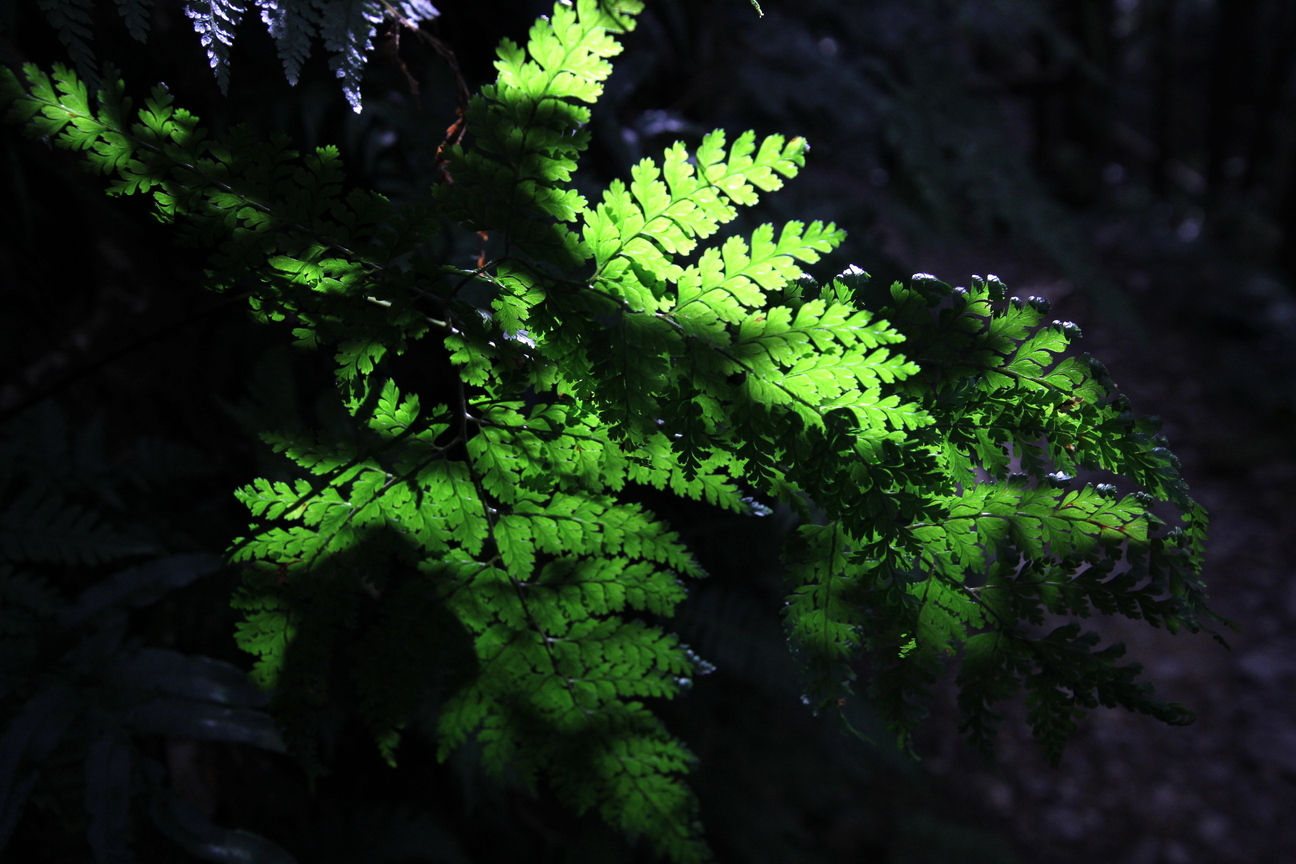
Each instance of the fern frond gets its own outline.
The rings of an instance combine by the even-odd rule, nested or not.
[[[91,11],[93,0],[37,0],[37,4],[55,29],[61,42],[67,47],[71,60],[82,76],[93,82],[96,78],[94,54],[89,43],[93,40]]]
[[[702,337],[718,334],[719,324],[738,324],[747,316],[747,310],[764,308],[768,293],[778,291],[803,274],[797,262],[812,264],[840,243],[843,235],[831,226],[816,222],[806,225],[796,221],[785,223],[776,241],[772,224],[761,225],[753,233],[749,243],[739,236],[728,237],[721,247],[709,247],[703,250],[698,262],[683,269],[677,280],[676,302],[670,314],[691,336]]]
[[[375,0],[317,0],[321,5],[320,34],[327,50],[331,51],[330,67],[341,82],[344,95],[354,111],[358,113],[363,109],[359,91],[360,78],[376,27],[383,19],[382,4]]]
[[[234,0],[186,0],[184,12],[191,20],[202,45],[205,49],[212,69],[222,92],[228,92],[229,76],[229,52],[246,8],[245,3]]]
[[[295,85],[317,35],[332,54],[330,65],[341,82],[344,96],[355,112],[362,111],[360,81],[378,24],[389,14],[410,28],[438,16],[438,10],[427,0],[267,0],[256,0],[259,16],[274,41],[289,84]],[[184,12],[191,21],[222,92],[227,92],[230,78],[230,54],[240,24],[249,7],[249,0],[184,0]],[[40,7],[65,44],[80,76],[97,88],[96,60],[91,48],[93,0],[37,0]],[[153,0],[116,0],[116,4],[131,36],[144,43],[148,38]]]
[[[387,265],[423,239],[417,228],[431,229],[425,217],[397,210],[382,196],[357,190],[340,199],[342,172],[335,148],[323,147],[301,159],[282,137],[262,142],[242,126],[215,140],[207,136],[191,113],[174,107],[170,93],[158,86],[131,123],[132,105],[118,81],[106,87],[94,105],[84,84],[65,68],[55,67],[54,79],[31,65],[25,67],[26,88],[9,69],[0,73],[0,90],[10,105],[10,118],[26,123],[31,133],[50,136],[60,146],[85,152],[92,167],[117,179],[109,185],[109,194],[152,193],[160,218],[181,223],[184,241],[220,250],[214,261],[217,287],[242,273],[256,270],[266,288],[251,300],[255,313],[263,321],[292,321],[299,344],[310,347],[340,343],[339,378],[354,381],[386,354],[428,331],[430,320],[414,310],[408,274]],[[393,230],[413,220],[414,230]]]
[[[152,545],[124,535],[103,522],[96,512],[65,500],[55,491],[33,484],[12,498],[0,514],[0,561],[79,564],[94,565],[155,551]]]
[[[290,84],[294,86],[298,83],[301,67],[310,54],[313,39],[317,34],[321,7],[312,2],[284,2],[280,0],[257,0],[261,19],[276,44],[277,53],[284,66],[285,77]]]
[[[705,239],[738,214],[734,205],[749,206],[758,200],[757,190],[772,191],[781,186],[783,177],[792,177],[803,164],[805,145],[801,139],[786,140],[780,135],[768,136],[756,150],[754,132],[741,135],[726,154],[724,132],[717,131],[707,135],[695,154],[696,170],[682,144],[669,148],[660,169],[649,159],[634,167],[630,185],[614,180],[599,206],[586,214],[583,236],[596,264],[595,282],[636,312],[653,308],[668,283],[676,283],[684,271],[669,258],[690,254],[700,239]],[[625,293],[642,284],[653,292],[643,297]],[[633,269],[633,278],[624,278]]]
[[[560,223],[574,221],[585,209],[585,198],[563,184],[576,168],[576,157],[587,147],[589,109],[578,103],[594,103],[612,69],[608,59],[622,50],[613,35],[630,31],[643,4],[637,0],[577,0],[576,5],[558,4],[549,20],[535,23],[525,48],[505,38],[498,49],[498,79],[471,100],[465,117],[474,147],[450,147],[449,162],[454,182],[436,190],[449,215],[475,231],[499,231],[518,257],[575,267],[589,256],[580,249],[579,239]],[[502,266],[496,282],[508,291],[506,274]],[[524,282],[532,282],[524,269],[520,275]]]
[[[141,42],[146,42],[150,28],[153,0],[117,0],[118,10],[124,20],[128,31],[132,37]]]

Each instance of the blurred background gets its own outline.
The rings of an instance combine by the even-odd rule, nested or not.
[[[598,108],[582,182],[595,191],[677,139],[694,144],[712,127],[805,136],[812,146],[805,172],[734,228],[790,219],[833,219],[850,237],[815,273],[826,278],[854,263],[887,282],[925,271],[955,285],[994,272],[1017,294],[1049,297],[1058,318],[1075,321],[1139,412],[1159,415],[1194,493],[1214,517],[1207,580],[1217,610],[1240,624],[1229,652],[1204,637],[1172,636],[1127,621],[1094,621],[1106,638],[1124,641],[1160,692],[1197,710],[1198,723],[1181,729],[1106,710],[1088,717],[1058,768],[1048,767],[1012,708],[991,762],[960,741],[952,692],[940,691],[914,762],[896,753],[861,699],[849,716],[872,740],[865,743],[801,706],[796,669],[782,642],[778,548],[787,521],[748,522],[654,498],[712,574],[680,612],[680,632],[717,670],[661,713],[702,759],[694,779],[711,842],[723,862],[1106,862],[1135,864],[1288,861],[1296,848],[1296,609],[1293,426],[1296,392],[1296,3],[1266,0],[765,0],[761,18],[746,0],[650,0]],[[0,586],[4,718],[29,715],[26,699],[65,684],[86,717],[133,717],[105,660],[156,648],[248,666],[232,643],[235,573],[214,559],[247,524],[231,489],[279,468],[255,433],[327,422],[334,408],[326,362],[288,350],[284,334],[251,324],[242,297],[204,292],[201,254],[176,247],[143,200],[109,200],[73,156],[0,130]],[[202,712],[191,707],[124,741],[141,773],[120,796],[158,782],[213,825],[263,834],[304,862],[648,861],[597,824],[477,771],[470,754],[438,766],[426,738],[411,733],[392,772],[355,725],[339,719],[331,774],[312,790],[291,761],[257,744],[254,697],[246,697],[223,740],[199,733]],[[158,3],[147,45],[132,40],[112,3],[92,10],[94,53],[115,63],[137,97],[159,80],[214,129],[240,122],[340,148],[353,181],[398,199],[424,195],[436,178],[435,153],[456,113],[458,80],[443,54],[428,42],[382,29],[363,82],[364,112],[351,112],[318,44],[295,89],[285,82],[274,45],[251,10],[237,33],[228,94],[221,93],[180,3]],[[25,861],[89,861],[85,785],[100,782],[94,723],[49,749],[25,812],[0,799],[0,823]],[[502,36],[520,41],[547,3],[446,0],[424,30],[453,52],[469,89],[492,80],[493,48]],[[166,562],[170,589],[136,597],[92,637],[63,627],[85,591],[149,562]],[[68,55],[36,3],[0,2],[0,61],[49,64]],[[139,861],[194,860],[140,817],[130,816]],[[449,231],[432,241],[443,256],[475,257],[477,238]]]

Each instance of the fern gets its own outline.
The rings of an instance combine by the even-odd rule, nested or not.
[[[289,479],[258,478],[237,492],[254,520],[229,553],[244,569],[237,642],[256,658],[252,679],[270,691],[290,749],[313,771],[324,770],[319,738],[332,705],[351,700],[390,762],[419,703],[432,698],[441,759],[475,737],[487,769],[534,787],[543,780],[577,812],[590,810],[679,863],[708,858],[685,777],[694,758],[651,711],[652,701],[677,697],[706,666],[664,626],[701,570],[673,532],[627,493],[644,485],[754,516],[777,500],[801,516],[787,551],[787,633],[807,672],[807,702],[834,711],[849,695],[860,659],[871,658],[870,693],[905,748],[922,713],[925,692],[948,662],[957,662],[964,729],[985,746],[993,740],[996,704],[1025,687],[1034,732],[1054,759],[1084,710],[1115,705],[1186,723],[1186,709],[1157,700],[1120,653],[1071,621],[1044,632],[1049,616],[1125,615],[1174,630],[1212,630],[1200,580],[1206,522],[1151,421],[1133,416],[1099,364],[1069,354],[1076,326],[1046,321],[1047,303],[1010,297],[993,276],[956,289],[923,274],[880,291],[856,267],[822,284],[803,272],[844,239],[833,224],[794,222],[718,239],[725,224],[799,172],[807,147],[802,139],[713,132],[692,153],[678,143],[589,202],[572,184],[591,111],[640,2],[577,0],[535,25],[526,45],[500,44],[497,80],[468,104],[469,140],[446,148],[452,181],[405,210],[370,192],[343,193],[336,151],[326,147],[301,157],[283,140],[260,141],[241,128],[213,138],[159,86],[136,113],[120,84],[108,83],[95,102],[67,68],[3,77],[11,118],[73,150],[110,178],[109,194],[148,193],[185,241],[214,250],[213,287],[252,277],[256,318],[289,325],[299,346],[331,349],[350,429],[264,436],[297,470]],[[447,219],[490,238],[475,267],[428,260],[419,246]],[[436,389],[402,371],[402,356],[428,337],[443,342],[450,360]],[[1076,485],[1081,471],[1108,471],[1113,483]]]
[[[151,756],[156,735],[233,742],[284,752],[283,741],[265,707],[267,700],[238,668],[215,659],[142,646],[128,634],[127,617],[222,568],[218,556],[203,554],[161,554],[157,543],[129,539],[112,529],[113,504],[123,504],[122,474],[109,474],[95,423],[71,437],[57,411],[33,411],[6,426],[0,447],[7,504],[0,512],[0,736],[0,850],[4,850],[30,803],[47,810],[66,824],[81,827],[95,864],[132,860],[144,809],[156,827],[190,853],[290,864],[292,860],[276,844],[246,832],[218,827],[167,788],[164,767]],[[82,580],[107,561],[117,565],[70,600],[58,589],[72,577]],[[87,487],[99,492],[98,501],[84,494]]]
[[[56,28],[60,39],[67,48],[72,61],[84,72],[89,71],[93,64],[93,53],[88,43],[92,40],[91,23],[91,0],[38,0],[38,5],[46,15],[52,26]]]
[[[136,743],[144,736],[161,735],[248,744],[283,753],[284,743],[264,708],[265,696],[249,685],[243,672],[224,662],[162,649],[144,649],[123,640],[127,613],[218,569],[221,562],[211,555],[174,555],[116,573],[70,602],[63,601],[45,580],[0,566],[0,655],[7,661],[0,673],[0,702],[9,718],[0,739],[0,849],[6,845],[30,798],[39,795],[66,819],[84,807],[90,818],[85,834],[95,862],[131,861],[133,799],[143,790],[151,796],[150,816],[157,827],[190,853],[235,856],[261,853],[264,860],[291,864],[291,859],[274,844],[246,832],[218,828],[176,797],[162,782],[165,771]],[[60,785],[51,766],[75,759],[80,773]],[[138,774],[149,778],[145,785],[133,780]]]
[[[297,84],[302,64],[310,56],[313,40],[319,36],[331,54],[330,64],[341,84],[345,98],[357,114],[363,109],[359,83],[378,24],[388,16],[412,28],[440,14],[428,0],[256,0],[260,19],[275,42],[288,82]],[[230,78],[230,52],[237,36],[237,30],[250,6],[248,0],[184,0],[183,12],[191,20],[222,92],[227,92]],[[94,54],[90,46],[93,35],[91,13],[95,0],[39,0],[40,6],[66,46],[81,77],[98,84]],[[116,0],[116,5],[131,36],[141,42],[147,41],[153,0]]]

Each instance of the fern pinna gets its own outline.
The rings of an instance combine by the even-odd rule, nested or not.
[[[352,699],[390,761],[402,728],[433,690],[442,758],[475,736],[488,769],[534,784],[544,777],[558,796],[684,863],[708,857],[685,776],[693,760],[644,701],[678,695],[703,663],[663,626],[700,570],[673,532],[624,493],[643,485],[753,516],[778,501],[802,518],[786,549],[789,638],[807,668],[809,701],[831,711],[848,695],[862,656],[871,662],[869,692],[904,746],[923,711],[924,692],[951,659],[957,663],[964,729],[984,745],[993,740],[996,704],[1025,687],[1032,725],[1052,757],[1087,708],[1118,705],[1180,724],[1191,715],[1156,699],[1117,645],[1102,647],[1074,621],[1098,611],[1192,632],[1213,624],[1199,580],[1206,523],[1151,421],[1135,417],[1097,362],[1065,353],[1078,328],[1047,319],[1044,300],[1011,298],[993,276],[956,289],[923,274],[881,292],[855,267],[821,285],[802,272],[844,239],[832,224],[794,222],[712,241],[737,212],[798,173],[807,147],[801,139],[710,133],[692,153],[678,143],[590,202],[572,187],[593,104],[641,4],[636,0],[578,0],[534,25],[525,48],[506,40],[498,49],[498,80],[470,102],[467,140],[448,149],[449,179],[420,204],[398,208],[373,192],[344,192],[336,151],[325,147],[305,156],[239,128],[214,139],[159,86],[139,112],[111,81],[94,102],[69,70],[4,75],[11,116],[109,174],[111,195],[148,192],[185,241],[215,250],[210,281],[218,289],[254,276],[254,316],[290,325],[299,346],[331,349],[351,431],[265,436],[298,470],[294,480],[258,479],[237,492],[254,519],[230,555],[245,567],[238,643],[256,657],[253,679],[270,691],[289,746],[310,767],[322,769],[318,748],[339,699]],[[430,260],[421,244],[447,220],[490,238],[475,267]],[[444,342],[454,374],[430,389],[397,362],[419,339]],[[1079,472],[1101,470],[1114,482],[1076,486]]]

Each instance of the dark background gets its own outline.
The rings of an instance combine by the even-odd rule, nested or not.
[[[1288,554],[1296,470],[1290,446],[1296,395],[1296,6],[1284,0],[980,0],[766,1],[761,19],[746,1],[651,0],[596,112],[586,180],[594,190],[679,137],[692,144],[712,128],[804,135],[812,144],[806,171],[736,228],[793,218],[834,220],[850,233],[838,255],[815,270],[823,278],[854,262],[884,281],[928,271],[955,285],[993,271],[1017,294],[1050,297],[1057,317],[1076,321],[1139,412],[1159,414],[1195,494],[1214,515],[1207,579],[1218,610],[1241,625],[1229,653],[1207,639],[1154,632],[1136,622],[1096,621],[1106,637],[1125,640],[1161,692],[1198,710],[1198,724],[1178,729],[1113,711],[1090,716],[1057,769],[1046,767],[1017,711],[1010,711],[994,763],[980,761],[958,737],[952,694],[941,691],[914,764],[897,754],[859,706],[856,721],[876,734],[870,747],[802,707],[794,667],[780,641],[776,516],[757,526],[658,501],[712,574],[681,612],[680,631],[719,670],[661,712],[702,759],[694,778],[712,844],[725,862],[1246,862],[1287,860],[1296,845],[1295,583]],[[143,200],[109,200],[73,157],[8,130],[0,142],[0,431],[13,464],[0,471],[0,511],[38,475],[125,537],[167,552],[220,552],[247,524],[230,490],[275,467],[254,433],[316,422],[328,411],[327,365],[284,349],[285,335],[250,323],[242,300],[204,292],[201,255],[176,247]],[[387,770],[358,729],[340,738],[333,774],[313,792],[288,760],[238,745],[156,740],[138,744],[218,824],[260,831],[304,861],[634,861],[615,836],[515,787],[486,781],[465,758],[438,766],[416,732],[403,747],[399,772]],[[96,14],[95,47],[141,96],[157,80],[217,130],[237,121],[340,147],[354,180],[397,198],[421,195],[434,180],[433,154],[454,117],[456,81],[441,56],[407,33],[398,49],[420,92],[382,55],[370,61],[360,116],[348,109],[319,46],[295,89],[285,84],[271,40],[250,10],[233,50],[231,92],[222,96],[178,3],[156,9],[147,46],[131,41],[111,7]],[[247,664],[231,644],[233,571],[187,587],[131,619],[132,639]],[[447,1],[426,29],[455,51],[470,89],[490,80],[494,44],[504,35],[522,42],[542,3]],[[10,848],[41,849],[26,860],[89,860],[73,805],[53,791],[29,807]],[[48,64],[66,55],[34,3],[0,2],[0,60]],[[119,566],[27,561],[70,597]],[[142,860],[180,860],[178,852],[142,827],[135,848]],[[444,255],[472,255],[473,237],[439,238]]]

